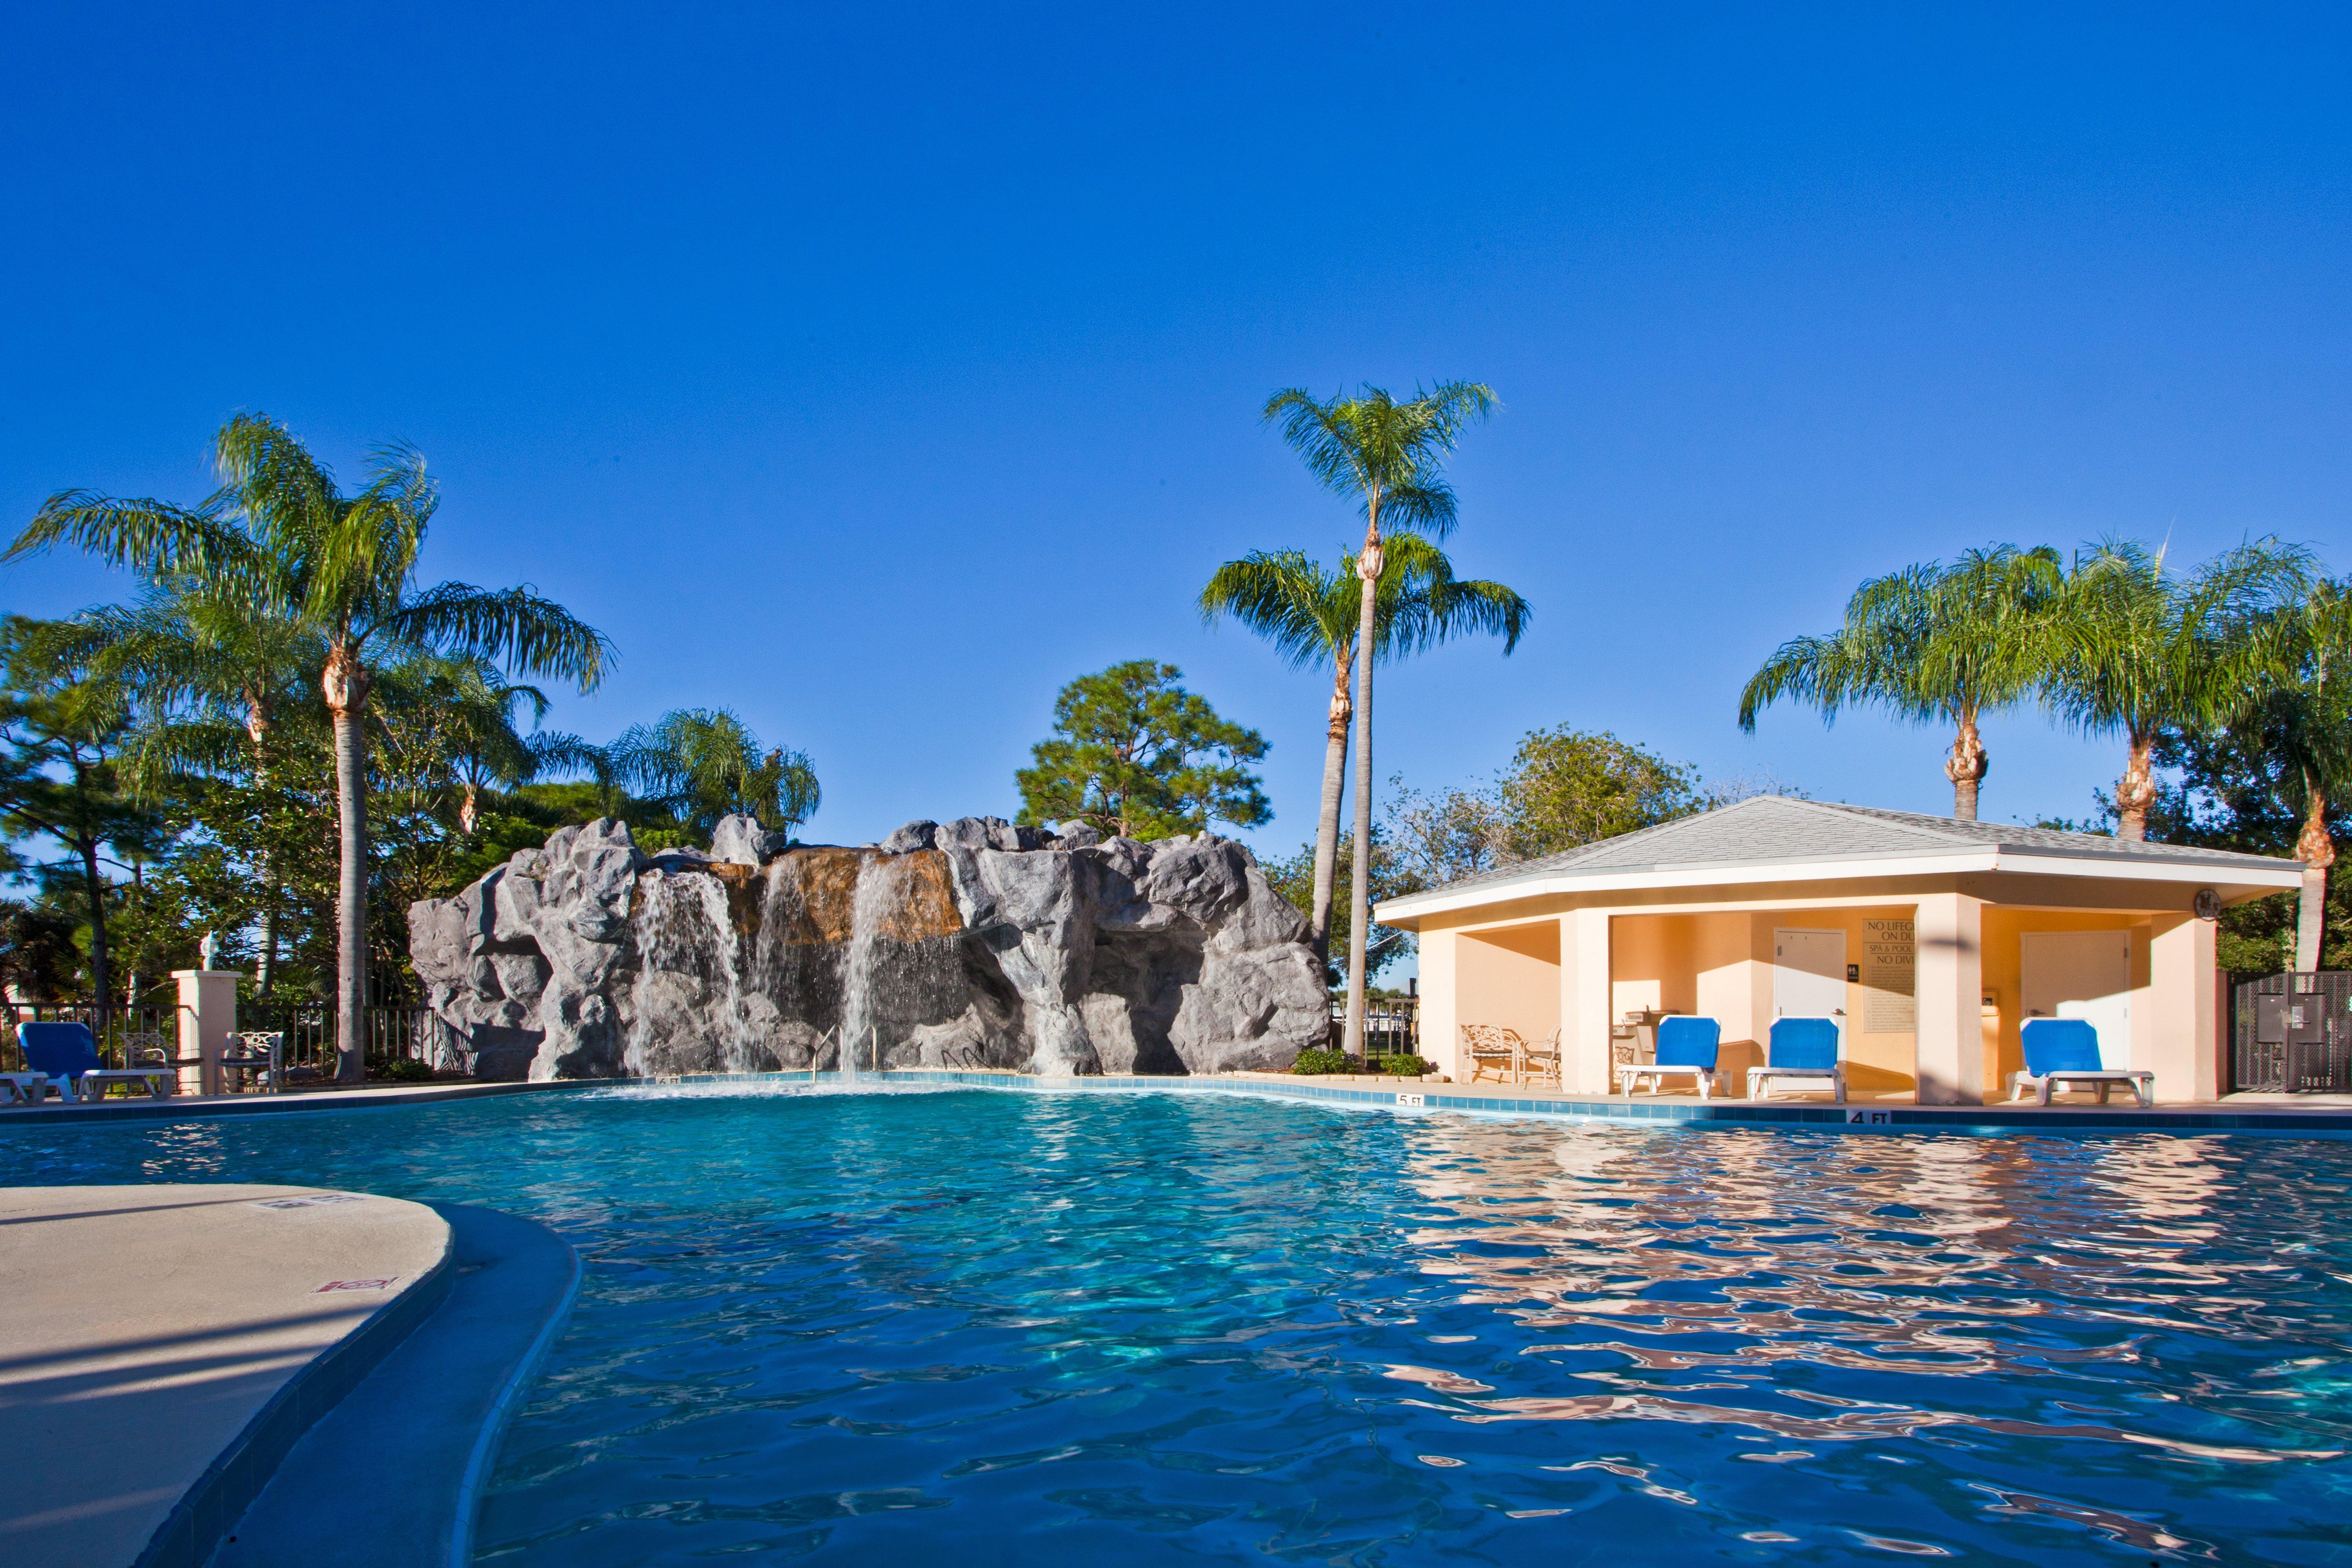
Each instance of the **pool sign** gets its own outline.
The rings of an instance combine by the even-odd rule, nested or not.
[[[364,1201],[364,1195],[340,1193],[319,1193],[304,1196],[254,1201],[247,1206],[264,1209],[279,1210],[296,1209],[318,1206]]]
[[[1419,1093],[1398,1092],[1395,1097],[1397,1104],[1401,1106],[1421,1107],[1425,1106],[1425,1095]]]
[[[313,1293],[383,1291],[397,1281],[398,1276],[330,1281],[317,1288]]]
[[[1846,1121],[1849,1125],[1871,1125],[1886,1124],[1889,1120],[1888,1113],[1884,1111],[1865,1111],[1855,1109],[1848,1112]]]

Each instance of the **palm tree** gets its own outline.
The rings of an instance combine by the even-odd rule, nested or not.
[[[646,802],[669,810],[682,825],[707,835],[722,817],[733,813],[751,814],[788,832],[814,814],[822,798],[814,766],[804,753],[771,747],[762,757],[756,738],[737,714],[721,708],[674,710],[649,726],[633,726],[602,752],[601,764],[590,763],[601,782],[613,779],[628,785]]]
[[[1984,714],[2018,701],[2041,683],[2047,646],[2042,630],[2061,589],[2062,567],[2056,550],[2001,545],[1966,552],[1949,566],[1932,561],[1867,581],[1851,597],[1842,628],[1825,636],[1796,637],[1777,649],[1743,690],[1738,716],[1741,729],[1753,734],[1760,710],[1784,696],[1817,706],[1830,724],[1845,704],[1874,704],[1914,722],[1947,722],[1956,732],[1944,768],[1953,786],[1955,819],[1976,820],[1980,783],[1990,768],[1979,725]]]
[[[2275,681],[2232,726],[2252,741],[2282,783],[2298,789],[2304,820],[2294,852],[2305,867],[2298,904],[2294,967],[2303,973],[2316,970],[2321,963],[2329,872],[2336,857],[2327,822],[2330,810],[2352,792],[2352,585],[2321,579],[2275,615],[2266,630],[2274,640],[2277,670]]]
[[[101,668],[142,693],[141,726],[126,749],[126,765],[135,793],[148,799],[177,778],[245,768],[257,790],[271,785],[278,714],[299,698],[310,674],[323,666],[324,643],[292,601],[281,570],[264,577],[164,574],[154,579],[136,606],[108,606],[84,614],[100,639]],[[279,889],[270,853],[265,847],[258,861],[257,993],[267,999],[275,980]]]
[[[1255,553],[1220,567],[1199,597],[1204,622],[1227,613],[1271,643],[1295,669],[1329,661],[1333,673],[1316,852],[1310,939],[1320,960],[1328,961],[1339,831],[1352,709],[1349,694],[1360,607],[1354,556],[1344,557],[1333,572],[1297,550]],[[1455,580],[1450,561],[1436,546],[1412,534],[1400,534],[1386,541],[1378,588],[1376,659],[1391,659],[1433,646],[1458,632],[1487,632],[1506,636],[1506,656],[1514,650],[1532,613],[1518,593],[1496,581]]]
[[[2266,631],[2274,612],[2305,591],[2312,572],[2307,550],[2266,538],[2228,550],[2185,579],[2168,571],[2163,556],[2131,541],[2110,541],[2079,555],[2045,625],[2046,698],[2084,734],[2125,733],[2128,756],[2114,798],[2121,839],[2144,840],[2148,810],[2157,797],[2150,756],[2159,729],[2226,723],[2272,685],[2277,646]]]
[[[1491,390],[1480,382],[1445,382],[1400,403],[1386,391],[1367,386],[1355,398],[1339,394],[1320,401],[1298,387],[1276,392],[1267,402],[1262,417],[1280,425],[1284,438],[1316,478],[1339,496],[1360,499],[1368,527],[1354,565],[1360,582],[1357,646],[1377,650],[1377,586],[1384,567],[1382,528],[1443,538],[1455,526],[1455,498],[1438,468],[1466,423],[1488,416],[1497,402]],[[1360,1056],[1362,1047],[1372,827],[1372,657],[1355,663],[1356,789],[1352,869],[1349,997],[1343,1051]]]
[[[479,824],[479,791],[488,788],[510,789],[531,780],[541,769],[542,751],[519,724],[520,713],[528,709],[534,727],[551,707],[547,695],[536,686],[507,682],[495,667],[478,659],[421,654],[382,671],[379,682],[387,698],[385,743],[404,758],[397,772],[410,780],[412,789],[446,799],[446,789],[457,790],[457,817],[461,835],[470,838]]]
[[[415,580],[417,559],[438,498],[421,455],[408,446],[383,446],[372,456],[367,485],[352,496],[341,493],[330,470],[279,423],[258,413],[238,415],[221,429],[214,455],[223,488],[194,509],[152,499],[117,500],[77,490],[52,495],[7,554],[8,560],[68,541],[112,564],[219,582],[242,577],[272,589],[324,642],[320,684],[333,729],[340,843],[337,1011],[339,1079],[364,1078],[362,1019],[366,998],[367,759],[363,729],[376,656],[428,650],[494,660],[524,673],[572,679],[583,692],[593,688],[613,660],[604,636],[527,587],[495,591],[453,581],[421,590]]]

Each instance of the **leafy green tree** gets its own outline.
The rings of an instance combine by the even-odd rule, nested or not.
[[[821,789],[813,764],[804,753],[773,747],[763,753],[754,735],[736,714],[723,708],[674,710],[649,726],[634,726],[601,752],[586,747],[541,752],[593,775],[609,787],[615,782],[631,787],[642,800],[666,810],[693,832],[707,837],[726,814],[748,813],[787,832],[812,816],[821,802]]]
[[[376,660],[383,654],[431,651],[497,661],[520,674],[573,679],[583,692],[595,686],[612,660],[604,636],[527,587],[495,591],[452,581],[420,589],[415,566],[438,497],[420,454],[400,445],[377,450],[362,489],[345,496],[327,468],[278,422],[253,413],[232,418],[216,437],[215,457],[223,488],[194,508],[150,499],[117,500],[84,491],[59,492],[47,500],[8,553],[11,559],[64,542],[152,574],[259,583],[324,640],[324,661],[318,678],[333,732],[339,832],[336,1016],[340,1078],[354,1082],[364,1077],[362,1016],[367,1000],[369,874],[368,749],[364,728]]]
[[[1954,818],[1975,821],[1979,786],[1990,764],[1978,725],[1983,714],[2012,704],[2038,688],[2048,674],[2051,645],[2043,631],[2061,595],[2062,564],[2054,549],[2002,545],[1967,552],[1948,566],[1933,561],[1864,582],[1850,600],[1843,627],[1825,636],[1802,636],[1783,643],[1751,679],[1742,695],[1738,716],[1741,729],[1753,734],[1760,710],[1783,697],[1817,706],[1828,724],[1849,703],[1881,706],[1909,721],[1948,723],[1956,733],[1944,769],[1954,787]]]
[[[1250,828],[1272,819],[1271,808],[1244,764],[1263,758],[1267,745],[1256,732],[1221,718],[1207,701],[1178,685],[1182,672],[1173,665],[1139,659],[1073,681],[1058,694],[1054,711],[1054,736],[1033,747],[1033,767],[1016,771],[1023,823],[1084,822],[1108,834],[1142,839],[1200,833],[1213,820]]]
[[[1521,860],[1555,853],[1692,813],[1705,808],[1696,768],[1667,762],[1654,751],[1608,733],[1593,734],[1564,727],[1530,732],[1524,737],[1498,786],[1508,858]]]
[[[194,777],[241,781],[251,799],[231,802],[236,790],[207,792],[215,806],[230,806],[229,821],[244,822],[274,789],[282,716],[307,705],[309,680],[324,664],[324,642],[289,597],[291,586],[281,570],[262,577],[169,573],[152,580],[135,606],[101,608],[85,614],[100,643],[100,667],[142,694],[140,724],[125,758],[134,790],[143,800],[186,785]],[[270,835],[237,844],[233,836],[222,841],[224,850],[250,849],[248,886],[257,890],[257,992],[267,999],[275,985],[282,875],[272,856]]]
[[[2150,758],[2158,734],[2168,727],[2192,728],[2223,724],[2273,683],[2279,652],[2268,632],[2276,612],[2305,592],[2312,572],[2307,550],[2263,538],[2231,549],[2184,578],[2168,570],[2162,554],[2129,541],[2112,541],[2079,555],[2043,627],[2039,656],[2051,705],[2086,735],[2123,733],[2127,744],[2126,764],[2114,796],[2119,838],[2143,840],[2158,790]]]
[[[113,1001],[109,925],[112,890],[101,862],[112,862],[111,847],[127,839],[145,840],[151,830],[149,816],[122,789],[118,758],[132,721],[130,695],[121,684],[92,673],[95,643],[86,624],[10,616],[0,627],[0,824],[13,839],[44,837],[58,846],[82,896],[89,934],[89,960],[92,998],[103,1007]]]
[[[1376,825],[1371,862],[1372,878],[1367,905],[1423,890],[1427,883],[1413,873],[1400,847],[1391,841],[1386,822]],[[1262,868],[1273,888],[1303,911],[1307,909],[1316,891],[1317,845],[1306,844],[1292,857],[1263,862]],[[1352,902],[1349,883],[1353,866],[1343,861],[1338,868],[1339,895],[1332,904],[1334,942],[1320,956],[1327,989],[1339,990],[1348,978],[1331,955],[1349,950]],[[1374,922],[1368,933],[1364,947],[1368,973],[1375,977],[1416,950],[1412,934]]]
[[[1443,382],[1402,403],[1384,390],[1366,387],[1357,395],[1318,399],[1298,387],[1275,392],[1263,411],[1317,479],[1337,494],[1361,503],[1367,528],[1354,565],[1360,582],[1357,646],[1378,652],[1378,585],[1385,565],[1383,529],[1444,538],[1456,523],[1456,500],[1440,468],[1467,422],[1486,418],[1497,402],[1491,390],[1480,382]],[[1368,929],[1373,827],[1372,744],[1372,671],[1378,657],[1358,659],[1355,669],[1356,791],[1351,888],[1349,988],[1344,1051],[1361,1055],[1367,971],[1362,949]]]
[[[1273,644],[1295,669],[1328,663],[1333,672],[1313,882],[1310,939],[1320,959],[1328,959],[1338,841],[1352,708],[1349,688],[1360,604],[1355,557],[1348,556],[1331,571],[1297,550],[1255,553],[1220,567],[1200,595],[1204,621],[1229,614]],[[1499,582],[1456,580],[1450,561],[1433,543],[1404,533],[1388,539],[1376,591],[1377,659],[1390,661],[1435,645],[1460,632],[1483,632],[1504,636],[1506,656],[1514,650],[1532,614],[1524,598]]]

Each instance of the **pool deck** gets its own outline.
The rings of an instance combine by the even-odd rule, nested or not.
[[[451,1227],[429,1207],[399,1200],[288,1186],[223,1185],[0,1187],[0,1432],[12,1483],[0,1497],[0,1558],[15,1568],[108,1568],[134,1563],[197,1568],[306,1430],[440,1302],[451,1281]]]

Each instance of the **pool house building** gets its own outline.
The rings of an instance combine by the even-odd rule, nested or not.
[[[1855,1096],[1964,1105],[1997,1099],[2023,1063],[2021,1026],[2032,1018],[2081,1018],[2095,1025],[2102,1065],[2151,1071],[2159,1102],[2210,1102],[2229,1091],[2224,977],[2216,971],[2216,916],[2222,908],[2299,886],[2301,863],[2289,860],[1777,797],[1760,797],[1381,904],[1375,917],[1419,936],[1422,1051],[1459,1082],[1474,1077],[1465,1039],[1506,1030],[1546,1067],[1556,1040],[1559,1087],[1584,1096],[1614,1092],[1619,1067],[1638,1062],[1663,1016],[1701,1014],[1720,1026],[1719,1085],[1737,1095],[1780,1016],[1835,1018],[1848,1087]]]

